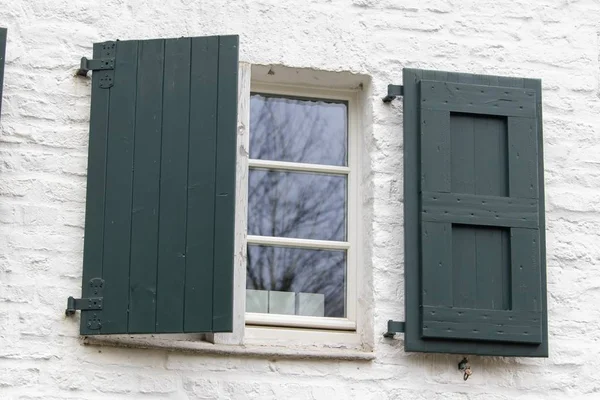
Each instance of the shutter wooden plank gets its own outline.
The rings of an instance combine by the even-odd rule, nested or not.
[[[450,117],[449,112],[443,111],[422,110],[421,115],[421,188],[425,191],[448,192],[451,190],[451,158],[450,153],[451,149],[450,136]]]
[[[89,283],[92,278],[101,278],[103,274],[104,213],[106,170],[106,153],[108,133],[108,119],[110,91],[99,87],[100,74],[92,74],[92,93],[91,100],[87,174],[86,205],[83,260],[82,297],[91,297],[92,293]],[[90,334],[98,331],[88,329],[88,320],[93,317],[94,312],[82,310],[80,330],[81,334]],[[94,59],[102,58],[102,49],[103,43],[96,43],[93,47],[93,55]],[[102,313],[97,311],[96,315]]]
[[[523,82],[523,87],[534,90],[536,94],[535,98],[536,104],[536,142],[537,142],[538,194],[540,214],[538,235],[540,246],[540,265],[541,273],[540,286],[541,290],[540,299],[540,305],[542,312],[542,343],[539,351],[547,357],[548,355],[548,338],[547,291],[546,293],[547,283],[546,266],[545,213],[544,163],[543,148],[543,127],[542,104],[542,87],[541,80],[537,79],[525,79]]]
[[[422,205],[422,221],[441,222],[450,222],[474,225],[538,228],[538,200],[508,197],[488,196],[465,194],[430,192],[423,192],[421,197]]]
[[[233,270],[234,236],[235,193],[237,138],[237,110],[238,36],[221,36],[219,40],[219,61],[217,121],[217,150],[216,179],[214,247],[213,314],[213,332],[230,332],[233,326],[232,322],[233,304]]]
[[[475,193],[481,195],[508,196],[508,172],[507,147],[508,143],[507,134],[506,118],[482,117],[471,118],[473,126],[473,131],[477,133],[474,137],[474,165],[477,172],[475,175]]]
[[[139,41],[139,49],[137,89],[133,190],[131,250],[129,333],[144,332],[154,332],[156,320],[156,293],[159,203],[161,152],[163,72],[164,56],[164,40]]]
[[[524,343],[538,344],[542,341],[541,328],[535,325],[525,326],[500,326],[493,324],[473,322],[463,323],[435,322],[424,322],[423,331],[423,336],[427,338],[452,338],[464,340],[490,341]]]
[[[422,306],[424,321],[433,321],[442,322],[444,321],[456,323],[479,322],[484,321],[488,323],[519,326],[527,326],[541,322],[541,313],[537,311],[501,310],[483,309],[485,310],[475,310],[471,308],[452,307],[442,306]]]
[[[511,231],[511,256],[512,298],[512,309],[517,310],[530,310],[541,311],[541,305],[542,303],[540,289],[540,258],[539,235],[538,230],[518,228],[513,228]]]
[[[419,129],[420,123],[418,102],[414,100],[419,98],[418,82],[421,76],[421,71],[405,68],[403,72],[403,84],[404,88],[403,105],[403,159],[404,181],[403,195],[404,203],[404,225],[405,229],[404,240],[405,255],[404,262],[405,317],[406,321],[405,347],[406,351],[421,351],[422,347],[421,332],[420,305],[422,288],[422,284],[420,268],[422,247],[420,245],[421,236],[419,195],[420,191],[420,164]]]
[[[181,39],[169,39],[165,41],[164,87],[163,100],[163,123],[161,169],[158,265],[157,301],[156,310],[156,332],[183,332],[186,255],[187,185],[190,90],[190,49],[191,41],[188,37]]]
[[[471,308],[457,307],[439,307],[424,306],[422,310],[423,314],[423,327],[422,336],[428,338],[450,338],[480,340],[501,341],[532,343],[541,343],[542,335],[541,312],[537,311],[489,310],[475,310]]]
[[[475,230],[477,269],[476,285],[477,289],[477,307],[482,309],[497,310],[507,310],[511,308],[510,285],[510,252],[509,243],[510,241],[508,229],[491,229],[481,228]]]
[[[135,117],[138,41],[119,41],[116,46],[114,86],[110,90],[109,123],[107,150],[105,217],[103,260],[103,277],[106,283],[104,289],[102,333],[121,333],[127,331],[128,321],[130,246],[133,164]]]
[[[449,223],[438,223],[424,222],[422,226],[422,244],[423,248],[422,259],[422,272],[423,290],[422,292],[423,304],[432,305],[452,305],[453,294],[452,291],[452,286],[447,283],[452,281],[452,225]]]
[[[7,28],[0,28],[0,115],[1,113],[2,104],[3,84],[4,79],[5,59],[6,50],[7,34]]]
[[[453,277],[452,281],[453,291],[453,306],[462,307],[476,308],[477,304],[477,270],[476,241],[475,230],[469,226],[463,225],[452,225],[452,263]]]
[[[189,148],[190,156],[189,160],[188,185],[187,243],[185,299],[185,315],[184,332],[208,332],[212,330],[214,241],[215,182],[217,125],[217,104],[218,49],[218,37],[192,38],[192,60],[190,106],[195,112],[190,113],[190,129]]]
[[[508,121],[509,164],[510,188],[510,196],[529,198],[538,198],[538,150],[536,122],[535,118],[522,118],[510,117]]]
[[[458,112],[474,114],[531,117],[535,117],[535,106],[531,99],[534,95],[534,91],[528,89],[516,88],[496,87],[469,83],[469,84],[454,83],[423,80],[421,84],[421,109]]]
[[[451,191],[454,193],[468,193],[475,194],[475,151],[474,147],[475,141],[475,135],[472,119],[462,114],[451,114],[450,119],[451,160]]]

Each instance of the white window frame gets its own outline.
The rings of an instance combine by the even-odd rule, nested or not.
[[[272,84],[252,81],[251,92],[285,96],[338,101],[346,102],[347,108],[347,166],[339,166],[251,159],[248,160],[249,169],[322,173],[347,176],[346,213],[347,241],[333,241],[247,235],[247,245],[269,245],[322,250],[343,250],[347,251],[346,262],[346,318],[341,318],[252,313],[245,312],[246,327],[259,326],[297,328],[309,328],[323,330],[346,331],[356,332],[357,326],[357,288],[359,284],[358,264],[360,248],[358,238],[360,234],[359,226],[359,178],[360,156],[358,131],[359,121],[357,91],[281,84]]]

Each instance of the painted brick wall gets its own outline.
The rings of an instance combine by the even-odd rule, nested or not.
[[[0,399],[211,399],[216,398],[341,399],[465,399],[480,400],[557,398],[600,399],[600,120],[600,3],[596,0],[327,0],[193,1],[107,0],[94,2],[58,0],[1,0],[0,24],[9,28],[0,142]],[[81,56],[91,56],[91,43],[104,40],[240,33],[242,61],[355,72],[372,76],[373,135],[368,144],[371,169],[368,183],[372,188],[371,253],[373,270],[376,361],[372,362],[296,361],[193,355],[161,351],[90,347],[80,345],[77,322],[64,317],[65,298],[80,291],[90,88],[89,81],[73,77]],[[457,356],[404,354],[401,341],[384,341],[380,336],[387,319],[403,317],[402,180],[401,104],[383,105],[380,101],[388,83],[399,83],[403,66],[543,78],[544,102],[550,359],[473,357],[474,376],[465,384],[456,368]]]

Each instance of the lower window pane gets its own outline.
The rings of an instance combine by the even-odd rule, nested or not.
[[[346,317],[346,252],[342,250],[315,250],[268,246],[248,245],[246,312],[253,312],[277,314],[336,317],[341,318]]]

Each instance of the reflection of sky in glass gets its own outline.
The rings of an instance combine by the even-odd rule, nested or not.
[[[343,103],[334,103],[315,100],[305,100],[266,96],[253,93],[251,97],[250,114],[250,158],[257,159],[345,166],[346,161],[347,104]]]
[[[248,245],[247,282],[247,289],[271,290],[300,293],[317,293],[325,295],[325,317],[345,317],[345,298],[346,252],[339,250],[314,250],[279,247]]]
[[[249,183],[248,233],[254,235],[342,241],[346,241],[346,181],[347,177],[330,175],[303,173],[254,170],[250,170]]]
[[[347,195],[347,176],[299,172],[250,169],[249,175],[248,212],[248,234],[252,235],[340,241],[346,241]],[[340,103],[252,94],[250,108],[250,159],[256,159],[342,166],[347,165],[347,104]],[[318,250],[268,246],[248,245],[247,280],[247,289],[319,294],[324,296],[324,315],[328,317],[346,317],[346,250]]]

